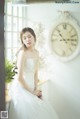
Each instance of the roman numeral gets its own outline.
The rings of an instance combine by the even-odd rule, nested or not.
[[[60,32],[60,31],[57,27],[56,31]]]
[[[51,41],[56,41],[58,39],[53,39],[55,38],[51,39]]]
[[[71,41],[77,41],[77,39],[71,39]]]
[[[73,29],[74,28],[70,28],[72,29],[68,32],[71,33]]]
[[[62,51],[62,55],[65,56],[66,56],[66,55],[65,51]]]
[[[67,28],[67,24],[65,22],[63,25],[64,30],[65,29]]]
[[[53,34],[53,35],[58,37],[58,34]]]
[[[72,49],[70,48],[69,49],[72,53]]]
[[[73,37],[78,36],[75,34],[70,37]]]
[[[78,44],[71,43],[72,46],[76,46]]]

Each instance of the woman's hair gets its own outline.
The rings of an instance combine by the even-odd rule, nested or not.
[[[23,28],[20,34],[20,38],[23,45],[23,42],[22,37],[25,32],[30,32],[34,38],[36,42],[36,35],[33,29],[29,27],[24,27],[26,28]]]
[[[22,37],[25,32],[30,32],[34,38],[36,43],[36,35],[33,29],[29,27],[24,27],[26,28],[23,28],[20,34],[20,38],[23,45],[24,46],[20,46],[22,47],[17,51],[16,56],[17,56],[20,51],[24,48],[27,48],[25,44],[23,44],[23,42]]]

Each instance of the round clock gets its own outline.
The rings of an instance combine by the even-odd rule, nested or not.
[[[71,18],[70,20],[65,17],[63,20],[59,21],[59,23],[57,23],[57,24],[52,30],[50,36],[50,46],[52,51],[60,60],[64,61],[68,61],[72,59],[79,53],[80,49],[80,43],[79,36],[78,25],[76,28],[76,25],[72,22]]]

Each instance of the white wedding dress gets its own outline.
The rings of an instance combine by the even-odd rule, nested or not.
[[[43,100],[38,98],[38,97],[32,94],[28,91],[24,89],[20,83],[18,82],[17,77],[16,77],[12,83],[10,88],[11,104],[10,102],[9,113],[9,119],[59,119],[58,116],[53,108],[50,104]],[[28,58],[26,62],[26,64],[24,64],[24,79],[27,84],[33,89],[34,89],[34,74],[36,65],[36,61],[37,62],[35,58]]]

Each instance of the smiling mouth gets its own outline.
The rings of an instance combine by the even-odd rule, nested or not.
[[[30,45],[32,43],[30,42],[26,43]]]

